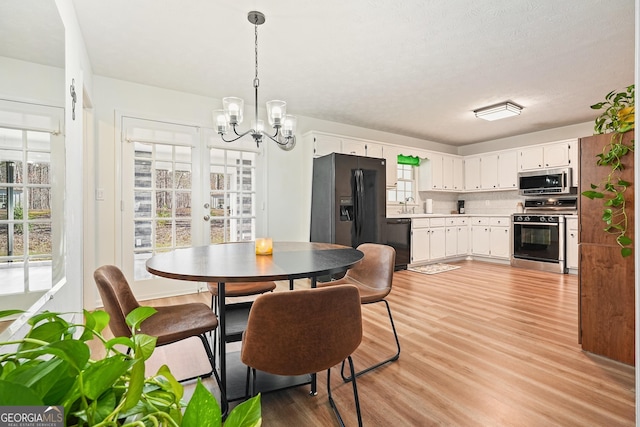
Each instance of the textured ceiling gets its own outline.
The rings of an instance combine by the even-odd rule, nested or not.
[[[283,0],[264,1],[198,0],[73,0],[95,74],[212,97],[240,96],[253,105],[253,27],[246,19],[248,10],[261,10],[266,16],[266,23],[259,27],[260,104],[270,99],[286,99],[290,113],[375,129],[457,146],[594,120],[595,112],[588,107],[613,89],[621,90],[634,82],[634,0],[448,0],[329,0],[317,1]],[[475,119],[473,109],[509,100],[525,107],[520,116],[492,122]]]

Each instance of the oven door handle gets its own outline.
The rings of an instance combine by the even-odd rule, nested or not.
[[[513,225],[542,225],[555,226],[559,226],[559,224],[558,223],[538,222],[513,222]]]

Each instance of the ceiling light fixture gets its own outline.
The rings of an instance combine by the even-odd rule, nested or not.
[[[489,121],[492,121],[509,117],[513,116],[520,115],[522,107],[513,103],[509,102],[503,102],[503,103],[481,108],[474,111],[476,117],[482,119]]]
[[[258,26],[265,22],[265,15],[257,11],[250,11],[247,19],[254,25],[255,33],[255,77],[253,81],[255,92],[255,115],[251,129],[243,133],[238,133],[237,126],[242,123],[244,102],[241,98],[231,97],[223,98],[223,110],[217,110],[213,112],[215,125],[218,133],[225,142],[233,142],[249,134],[253,137],[258,147],[262,141],[263,135],[277,143],[279,147],[287,151],[292,149],[295,145],[296,140],[294,135],[297,121],[296,116],[286,115],[286,101],[273,100],[266,103],[267,113],[269,124],[276,132],[272,135],[264,132],[264,122],[258,119],[258,89],[259,85],[258,72]],[[224,135],[228,133],[230,125],[236,137],[227,140]]]

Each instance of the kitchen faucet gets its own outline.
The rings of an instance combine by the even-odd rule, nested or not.
[[[408,207],[407,205],[409,201],[411,201],[415,203],[415,199],[412,197],[407,197],[404,202],[400,202],[400,203],[402,206],[401,210],[400,211],[401,214],[408,214],[409,212]],[[415,209],[416,208],[412,208],[413,212]]]

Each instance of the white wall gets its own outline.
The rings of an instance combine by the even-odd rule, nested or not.
[[[16,101],[29,102],[60,107],[64,107],[64,69],[48,66],[33,63],[0,56],[0,68],[2,71],[2,78],[0,78],[0,97]]]
[[[510,149],[529,145],[540,144],[569,139],[590,136],[594,134],[594,121],[562,127],[531,133],[473,144],[461,147],[457,150],[459,155],[471,155],[494,151]]]

